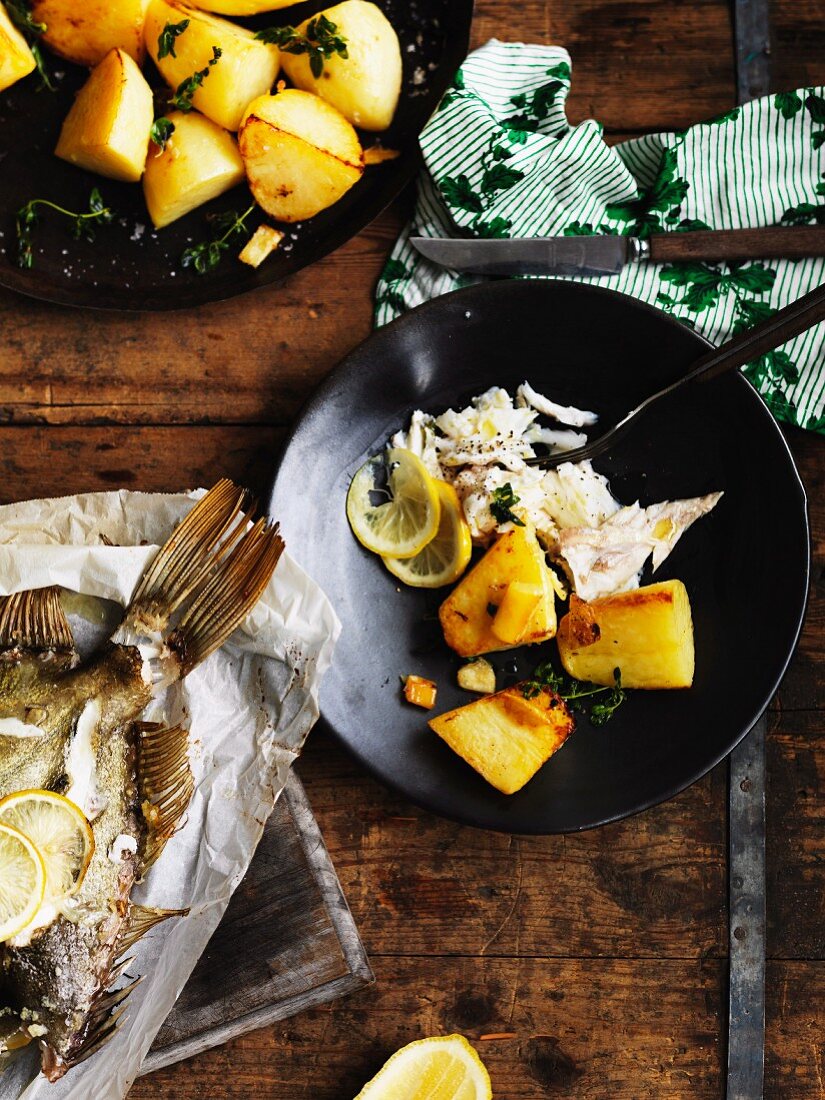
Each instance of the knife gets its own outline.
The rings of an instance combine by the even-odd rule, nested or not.
[[[616,275],[629,263],[700,261],[735,261],[776,258],[793,259],[825,255],[825,225],[816,226],[675,232],[653,235],[647,238],[606,235],[507,239],[443,238],[412,237],[410,242],[426,258],[439,265],[456,271],[484,275]]]

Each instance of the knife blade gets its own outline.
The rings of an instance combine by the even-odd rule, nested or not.
[[[825,255],[825,225],[793,227],[777,226],[731,230],[709,230],[656,234],[645,239],[615,235],[489,239],[411,237],[411,243],[426,258],[439,265],[459,272],[483,275],[554,275],[601,276],[618,274],[626,264],[643,262],[724,261],[777,258],[794,259]]]

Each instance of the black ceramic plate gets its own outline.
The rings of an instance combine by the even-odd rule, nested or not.
[[[430,810],[475,825],[519,833],[550,833],[582,829],[628,815],[670,797],[706,773],[738,743],[774,695],[798,637],[807,596],[809,542],[804,492],[783,436],[760,398],[743,376],[726,376],[681,392],[656,407],[610,455],[596,462],[620,501],[649,503],[725,490],[719,506],[689,529],[657,574],[657,579],[681,578],[688,588],[693,610],[697,658],[695,684],[687,691],[633,692],[608,725],[596,729],[582,716],[572,737],[523,790],[510,798],[494,790],[429,730],[424,712],[402,701],[399,677],[415,672],[438,682],[438,713],[470,700],[454,683],[459,661],[442,640],[435,612],[445,593],[404,588],[352,537],[345,515],[345,494],[353,472],[420,408],[435,412],[462,405],[494,383],[512,390],[525,379],[560,403],[595,409],[609,425],[646,395],[679,376],[707,344],[689,329],[656,310],[609,291],[560,282],[510,281],[472,287],[429,302],[371,336],[336,369],[305,410],[283,454],[274,485],[270,511],[281,521],[288,549],[325,589],[343,622],[342,636],[321,693],[322,714],[336,734],[374,774]],[[512,682],[556,651],[554,642],[517,652],[517,670],[510,654],[492,655],[492,662]]]
[[[180,256],[189,245],[214,235],[204,217],[210,213],[246,209],[252,198],[243,185],[156,233],[152,230],[139,185],[116,183],[79,170],[52,155],[62,123],[75,93],[87,77],[87,71],[46,54],[50,71],[59,74],[59,92],[38,91],[38,74],[33,74],[0,95],[0,286],[54,302],[87,307],[147,310],[182,308],[227,298],[278,281],[333,251],[368,225],[414,175],[419,163],[417,137],[466,54],[473,0],[375,0],[393,24],[400,39],[404,68],[401,100],[391,128],[379,137],[384,147],[401,150],[400,158],[369,168],[356,186],[333,207],[307,222],[287,227],[288,236],[281,248],[256,270],[241,264],[228,252],[217,270],[202,276],[181,267]],[[26,271],[16,266],[15,213],[28,200],[41,196],[74,210],[87,209],[91,188],[98,186],[106,203],[118,213],[117,222],[99,230],[94,244],[71,241],[59,219],[44,217],[35,239],[34,268]],[[252,19],[238,21],[252,27],[299,22],[330,4],[314,0]],[[149,61],[144,68],[150,79],[161,83]],[[374,144],[379,135],[363,135],[364,145]]]

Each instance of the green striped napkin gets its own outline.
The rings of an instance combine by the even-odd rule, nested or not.
[[[570,127],[564,114],[571,75],[570,59],[565,49],[493,41],[469,56],[420,138],[426,167],[420,176],[414,220],[397,242],[377,284],[376,323],[383,324],[421,302],[481,279],[458,275],[426,262],[409,244],[409,235],[495,237],[590,234],[647,235],[654,232],[825,223],[825,88],[808,88],[760,99],[684,131],[647,135],[609,148],[595,120]],[[825,257],[811,260],[628,265],[619,276],[582,278],[652,303],[718,344],[825,281]],[[825,326],[820,325],[743,369],[779,419],[825,434]]]

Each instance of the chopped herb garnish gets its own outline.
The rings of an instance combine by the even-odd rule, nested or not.
[[[193,267],[197,274],[203,275],[215,269],[219,264],[223,254],[230,246],[230,242],[239,235],[250,232],[244,222],[255,209],[255,203],[239,216],[234,210],[207,218],[216,228],[219,235],[212,239],[185,250],[181,257],[182,267]]]
[[[513,513],[512,508],[520,502],[520,498],[516,496],[510,483],[508,482],[493,491],[490,511],[498,523],[511,522],[518,526],[525,526],[524,522]]]
[[[176,24],[170,23],[166,23],[161,33],[158,38],[158,60],[162,59],[169,56],[177,58],[175,50],[175,41],[189,26],[190,21],[188,18]]]
[[[523,682],[520,687],[525,698],[533,698],[545,690],[552,691],[565,701],[572,711],[583,711],[587,705],[582,700],[598,696],[604,696],[592,703],[589,712],[589,719],[593,725],[600,726],[606,724],[626,698],[626,693],[621,684],[621,671],[618,667],[614,671],[614,686],[610,687],[577,680],[556,672],[548,660],[537,667],[531,679]]]
[[[175,130],[175,125],[167,117],[160,117],[153,122],[150,132],[150,139],[162,152],[165,148],[167,143]]]
[[[308,22],[305,34],[291,26],[270,27],[257,32],[256,38],[267,43],[276,45],[283,51],[294,54],[307,54],[311,71],[316,80],[323,73],[324,61],[336,54],[345,60],[348,56],[346,39],[337,34],[338,26],[322,14]]]
[[[56,85],[52,82],[45,65],[45,61],[38,40],[47,29],[46,24],[35,20],[25,0],[6,0],[6,10],[11,20],[26,39],[35,61],[40,80],[38,90],[56,91]]]
[[[33,268],[33,234],[39,223],[38,207],[50,209],[69,219],[68,228],[73,239],[95,241],[95,226],[111,223],[115,213],[105,205],[99,190],[95,187],[90,194],[88,212],[78,213],[66,209],[46,199],[37,199],[31,200],[18,210],[16,217],[16,231],[18,247],[17,265],[24,268]]]
[[[218,63],[223,51],[218,47],[212,46],[213,56],[205,67],[191,75],[179,84],[170,102],[172,106],[183,112],[187,113],[193,109],[192,99],[194,95],[201,86],[206,78],[210,75],[211,67]]]

